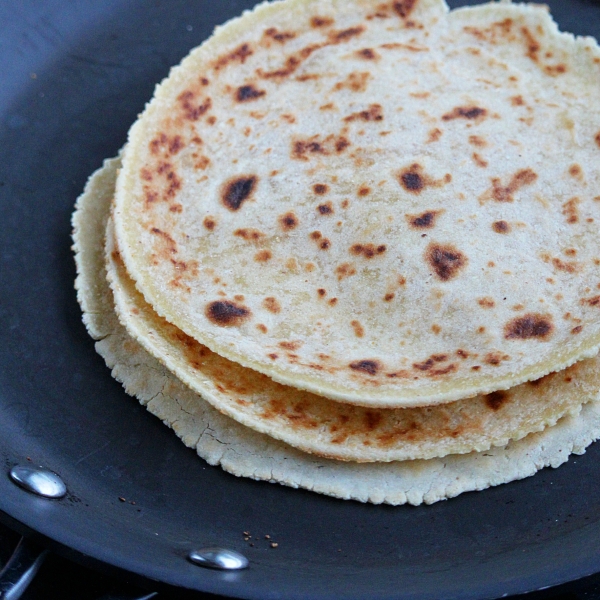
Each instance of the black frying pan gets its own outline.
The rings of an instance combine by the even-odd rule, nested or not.
[[[56,548],[171,585],[242,598],[356,598],[492,598],[556,584],[600,571],[600,443],[556,471],[547,469],[532,478],[425,507],[386,507],[339,501],[303,491],[236,478],[208,466],[114,382],[83,327],[73,287],[75,273],[70,248],[70,213],[89,174],[124,144],[128,128],[151,95],[155,84],[194,46],[208,36],[214,26],[252,6],[253,0],[7,0],[0,2],[0,469],[0,515],[22,530],[36,531]],[[62,474],[70,495],[59,502],[39,499],[14,486],[6,474],[12,466],[28,459]],[[550,7],[564,30],[600,37],[600,4],[583,0],[553,0]],[[200,569],[185,559],[191,549],[214,544],[245,552],[252,568],[228,574]],[[243,538],[244,530],[260,537],[252,548]],[[278,542],[278,549],[269,548],[265,533]]]

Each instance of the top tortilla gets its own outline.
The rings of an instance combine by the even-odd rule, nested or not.
[[[131,131],[116,194],[115,224],[117,241],[128,272],[155,312],[216,353],[284,383],[335,399],[366,406],[399,407],[431,405],[506,388],[562,368],[597,352],[600,342],[600,242],[595,221],[600,218],[600,103],[600,51],[594,40],[560,33],[543,6],[492,4],[450,12],[440,0],[406,0],[384,4],[368,0],[289,0],[261,6],[224,26],[172,71]]]

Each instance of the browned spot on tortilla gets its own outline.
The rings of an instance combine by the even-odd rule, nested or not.
[[[292,351],[298,350],[303,344],[303,342],[298,340],[296,341],[283,341],[278,344],[281,348]]]
[[[266,38],[268,38],[282,44],[296,37],[296,33],[292,31],[279,31],[276,27],[271,27],[266,29],[263,35]]]
[[[278,354],[274,353],[272,353],[267,356],[273,360],[277,360],[279,358]]]
[[[431,242],[426,250],[424,257],[441,281],[448,281],[457,277],[462,269],[468,264],[468,260],[466,256],[454,246],[449,244],[442,244]]]
[[[263,262],[261,263],[268,262],[272,257],[272,252],[269,250],[262,250],[255,254],[254,259],[257,262]]]
[[[600,296],[594,296],[596,297],[582,299],[580,302],[584,305],[587,305],[596,307],[600,306]]]
[[[257,229],[251,228],[241,228],[234,231],[233,234],[234,236],[239,237],[247,241],[254,242],[259,242],[267,236],[264,233]]]
[[[343,81],[338,83],[334,86],[334,90],[339,91],[344,89],[348,89],[355,92],[364,92],[367,88],[368,82],[371,77],[370,73],[366,72],[353,72]]]
[[[373,432],[381,423],[383,419],[383,415],[380,411],[370,410],[366,410],[363,416],[364,420],[364,424],[368,432]]]
[[[285,231],[290,231],[294,229],[299,225],[299,221],[296,215],[292,211],[280,216],[278,220],[281,228]]]
[[[429,131],[427,143],[432,143],[438,141],[441,137],[443,133],[439,128],[435,128]]]
[[[367,244],[355,244],[350,247],[350,251],[353,255],[358,256],[362,256],[367,259],[375,258],[374,257],[382,254],[387,250],[385,245],[374,246],[376,245],[369,243]]]
[[[580,325],[575,327],[571,330],[571,334],[575,335],[580,333],[583,329],[583,326]]]
[[[266,91],[258,89],[252,84],[248,84],[250,85],[245,85],[238,88],[235,96],[237,101],[241,103],[255,100],[266,95]]]
[[[556,76],[567,72],[567,67],[564,63],[560,63],[556,65],[545,65],[544,69],[546,73],[552,76]]]
[[[431,210],[425,212],[418,215],[404,215],[411,227],[418,230],[427,229],[431,229],[435,227],[437,217],[444,211],[440,210],[435,211]]]
[[[387,293],[384,297],[384,301],[386,302],[390,302],[395,298],[395,294],[393,293]]]
[[[338,300],[337,298],[332,298],[327,302],[332,306],[335,306],[333,305],[337,304]]]
[[[351,27],[343,30],[330,32],[329,37],[330,42],[335,44],[338,43],[345,42],[353,38],[361,35],[366,29],[362,24],[358,26]]]
[[[330,17],[315,16],[311,18],[310,23],[311,27],[315,28],[319,28],[328,27],[334,24],[334,19]]]
[[[254,53],[251,47],[248,43],[243,43],[229,53],[217,58],[214,64],[214,69],[218,71],[233,62],[239,62],[244,64],[248,57]]]
[[[178,253],[177,245],[174,239],[166,232],[153,226],[150,230],[152,234],[157,235],[162,240],[166,247],[166,250],[170,253]]]
[[[329,190],[329,187],[325,184],[315,184],[314,186],[313,184],[313,189],[314,193],[318,195],[322,195],[326,194]]]
[[[569,173],[572,177],[577,178],[581,178],[583,171],[581,166],[577,164],[574,164],[569,167]]]
[[[553,334],[554,328],[553,319],[550,314],[529,313],[523,316],[514,318],[504,326],[504,339],[510,339],[527,340],[531,339],[544,340],[548,339]]]
[[[598,147],[600,148],[600,132],[598,132],[595,137],[595,141]]]
[[[330,240],[326,238],[323,238],[318,244],[320,249],[323,250],[327,250],[330,248],[331,244]]]
[[[553,266],[558,270],[569,273],[574,273],[580,270],[580,265],[576,262],[571,261],[571,262],[562,261],[561,259],[557,258],[553,258],[552,261]]]
[[[455,107],[452,111],[442,116],[442,121],[449,121],[457,119],[464,119],[478,121],[478,122],[484,119],[488,115],[488,111],[486,109],[474,106]]]
[[[480,202],[484,202],[491,199],[498,202],[513,202],[515,193],[523,187],[533,184],[538,179],[538,175],[531,169],[522,169],[513,175],[508,185],[504,186],[499,178],[492,178],[492,188],[483,194],[480,198]]]
[[[497,221],[492,224],[492,228],[494,232],[501,234],[505,234],[510,233],[511,229],[511,227],[509,223],[505,221],[501,220],[502,221]]]
[[[398,0],[392,3],[392,7],[394,11],[397,15],[403,19],[406,19],[413,11],[419,0]]]
[[[209,96],[199,103],[196,100],[196,95],[192,90],[188,90],[181,93],[177,98],[179,102],[185,118],[192,121],[197,121],[202,116],[208,112],[212,106],[212,100]]]
[[[471,135],[470,137],[469,135],[469,143],[477,147],[486,147],[488,144],[484,138],[480,136],[475,135]]]
[[[341,281],[346,278],[352,276],[356,274],[356,269],[352,264],[348,263],[341,263],[336,269],[336,274],[339,281]]]
[[[380,362],[373,360],[361,360],[353,362],[349,365],[351,369],[362,372],[366,373],[372,376],[375,376],[381,368]]]
[[[207,230],[212,231],[215,229],[217,223],[214,217],[208,216],[203,220],[203,225]]]
[[[353,328],[356,337],[360,338],[364,337],[364,329],[360,322],[356,320],[352,320],[351,325]]]
[[[487,161],[481,157],[478,153],[473,153],[472,155],[472,159],[478,167],[483,168],[487,168],[489,165],[488,161]]]
[[[222,327],[239,326],[251,316],[251,311],[246,307],[240,304],[229,301],[215,301],[208,304],[205,311],[205,316],[214,324]]]
[[[511,104],[514,106],[521,106],[525,105],[525,101],[521,95],[517,95],[510,98]]]
[[[498,411],[502,406],[509,398],[508,392],[504,391],[496,391],[491,393],[484,396],[485,403],[490,409],[494,411]]]
[[[425,174],[423,168],[420,164],[414,163],[397,174],[398,181],[406,191],[413,194],[420,194],[425,187],[441,187],[451,181],[451,175],[447,174],[443,179],[436,180]]]
[[[433,324],[431,328],[431,330],[434,334],[439,335],[440,332],[441,334],[442,329],[439,325],[435,324]]]
[[[322,236],[321,232],[317,231],[313,231],[309,236],[312,240],[318,240],[322,238]]]
[[[318,212],[322,215],[329,215],[333,214],[333,206],[331,202],[327,202],[327,203],[319,205],[317,208]]]
[[[332,154],[338,154],[344,151],[350,144],[349,140],[343,135],[338,136],[330,135],[324,138],[318,135],[307,138],[292,138],[292,145],[291,158],[299,160],[307,161],[313,156],[328,156]]]
[[[369,48],[365,48],[355,52],[355,54],[358,58],[366,60],[377,60],[381,57],[373,49]]]
[[[470,355],[467,351],[460,349],[456,351],[456,355],[460,357],[461,359],[466,360]]]
[[[371,192],[371,188],[367,186],[361,186],[358,191],[358,195],[362,197],[369,195]]]
[[[263,307],[270,312],[276,314],[281,312],[281,306],[278,300],[274,297],[270,296],[265,298],[262,303]]]
[[[268,328],[263,324],[257,324],[256,327],[261,333],[265,334],[268,332]]]
[[[379,104],[371,104],[367,110],[362,111],[354,113],[344,118],[344,121],[349,122],[360,120],[366,122],[381,121],[384,119],[382,106]]]
[[[539,62],[539,52],[541,48],[540,44],[527,27],[522,27],[521,30],[522,33],[525,38],[527,49],[526,55],[534,62]]]
[[[496,303],[495,302],[493,298],[489,297],[486,297],[478,299],[478,304],[484,308],[489,309],[494,308]]]
[[[499,352],[490,352],[485,355],[484,360],[485,363],[494,366],[500,365],[503,360],[509,360],[510,357]]]
[[[567,223],[571,224],[575,224],[579,222],[580,216],[578,208],[578,204],[580,203],[580,199],[577,197],[573,197],[563,205],[562,213],[567,219]]]
[[[243,175],[231,179],[222,186],[221,191],[221,200],[225,207],[234,212],[240,209],[243,203],[251,197],[256,188],[258,177],[255,175]]]
[[[317,291],[317,292],[320,297],[324,297],[326,294],[327,293],[325,289],[323,288],[319,288]]]

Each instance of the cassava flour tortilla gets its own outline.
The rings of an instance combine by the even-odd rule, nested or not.
[[[600,359],[596,358],[579,362],[565,370],[512,389],[432,407],[397,409],[365,408],[341,403],[275,382],[264,375],[228,360],[206,348],[157,315],[138,292],[125,270],[114,242],[112,222],[109,218],[106,240],[106,267],[117,315],[129,334],[183,382],[221,412],[250,428],[285,442],[301,450],[329,458],[365,462],[378,462],[413,459],[425,459],[488,449],[493,446],[504,446],[510,441],[554,425],[565,413],[578,414],[582,403],[600,397]],[[114,177],[98,172],[106,187],[105,196],[112,198],[118,161],[110,169]],[[89,202],[99,203],[93,196]]]
[[[116,191],[115,227],[118,246],[127,271],[152,309],[187,335],[222,356],[283,383],[342,401],[376,408],[432,405],[508,388],[595,355],[600,344],[600,108],[600,52],[594,40],[560,33],[544,7],[495,3],[450,12],[442,0],[289,0],[263,5],[224,26],[185,59],[156,90],[153,100],[131,130]]]
[[[553,427],[511,443],[505,448],[494,448],[488,451],[428,460],[400,461],[388,463],[360,464],[324,459],[301,452],[279,441],[243,426],[219,412],[176,378],[167,368],[147,352],[128,334],[115,315],[104,266],[104,233],[119,160],[111,160],[90,179],[83,195],[79,198],[73,219],[77,272],[76,288],[88,331],[97,342],[96,347],[125,389],[174,430],[186,445],[196,449],[199,455],[213,465],[218,465],[233,474],[307,489],[339,498],[394,505],[430,503],[455,496],[465,491],[478,490],[532,475],[545,466],[557,467],[566,461],[570,453],[582,454],[588,445],[600,435],[600,403],[593,401],[584,405],[580,414],[567,415]]]

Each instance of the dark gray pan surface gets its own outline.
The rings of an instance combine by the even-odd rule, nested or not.
[[[378,599],[383,598],[491,598],[551,585],[600,571],[600,444],[557,470],[545,470],[533,478],[423,508],[366,506],[278,486],[238,479],[208,466],[114,382],[83,327],[73,289],[74,269],[70,248],[70,213],[89,174],[123,145],[129,127],[159,81],[189,50],[210,34],[213,26],[251,6],[253,0],[68,0],[0,1],[0,254],[0,468],[0,510],[4,519],[24,530],[34,530],[77,559],[99,561],[168,584],[241,598],[269,599],[284,598]],[[15,463],[27,462],[27,457],[62,474],[72,494],[65,500],[48,502],[30,496],[12,485],[5,474]],[[190,548],[216,544],[242,550],[252,562],[250,570],[228,575],[196,568],[184,559]],[[600,4],[582,0],[553,0],[551,7],[563,30],[600,37]],[[241,535],[247,531],[260,538],[251,549]],[[268,548],[265,533],[280,544],[277,549]]]

